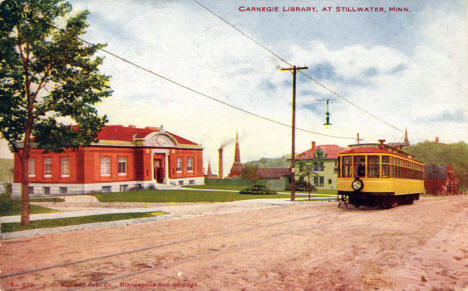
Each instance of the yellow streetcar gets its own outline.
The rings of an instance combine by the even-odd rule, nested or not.
[[[397,204],[412,204],[414,200],[418,200],[420,194],[424,193],[424,164],[414,159],[407,153],[399,149],[384,144],[385,140],[379,140],[379,144],[362,144],[350,145],[348,150],[341,152],[338,156],[338,170],[337,189],[342,201],[346,201],[357,208],[362,205],[369,206],[377,206],[383,208],[390,208]]]

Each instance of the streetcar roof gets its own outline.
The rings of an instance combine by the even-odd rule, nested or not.
[[[383,154],[394,155],[399,156],[418,163],[423,164],[422,162],[416,160],[409,154],[399,149],[383,144],[379,144],[373,143],[375,144],[359,144],[349,145],[350,148],[344,151],[339,153],[339,155],[354,154]]]

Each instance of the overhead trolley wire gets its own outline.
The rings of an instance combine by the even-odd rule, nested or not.
[[[103,48],[99,48],[99,50],[105,53],[131,65],[152,75],[162,79],[171,83],[177,86],[204,97],[229,107],[250,115],[261,119],[275,123],[279,125],[285,126],[290,128],[291,125],[269,118],[228,103],[219,99],[213,97],[207,94],[187,86],[181,83],[171,79],[133,62],[110,51]],[[335,138],[346,139],[355,139],[354,137],[338,136],[326,134],[305,129],[299,128],[295,129],[312,134]],[[79,37],[75,37],[80,41],[89,45],[93,45],[92,43],[85,40]],[[60,28],[56,27],[55,28],[63,32],[64,30]]]
[[[193,0],[196,4],[203,8],[226,24],[262,48],[278,59],[290,66],[294,66],[284,58],[279,55],[255,39],[232,24],[202,3],[197,0]],[[303,71],[299,71],[299,73],[312,81],[318,85],[334,95],[339,98],[363,112],[376,119],[384,123],[394,129],[398,131],[403,132],[403,130],[382,119],[376,115],[366,110],[360,106],[352,102],[346,98],[335,91],[329,88]]]

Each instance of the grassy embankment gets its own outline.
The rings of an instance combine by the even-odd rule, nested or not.
[[[197,189],[206,189],[227,190],[237,190],[239,191],[255,184],[258,185],[266,186],[267,180],[260,180],[254,183],[252,183],[246,180],[241,178],[242,179],[233,179],[229,180],[225,179],[211,179],[205,180],[205,185],[188,185],[183,187]]]
[[[9,198],[9,194],[0,194],[0,216],[5,216],[20,215],[22,207],[21,204],[21,200],[12,200]],[[60,212],[60,211],[30,204],[30,214],[50,213],[55,212]],[[59,198],[50,198],[46,201],[53,202],[58,202],[63,200]],[[45,202],[45,199],[31,199],[30,202]]]
[[[121,220],[151,217],[163,215],[167,213],[159,212],[144,212],[142,213],[123,213],[107,214],[87,216],[75,217],[63,218],[51,219],[37,220],[31,221],[30,225],[25,226],[21,226],[20,222],[8,223],[1,223],[1,233],[19,231],[42,228],[49,228],[83,224],[101,222]]]
[[[211,179],[209,180],[205,180],[205,185],[190,185],[184,186],[185,188],[198,189],[221,190],[236,190],[240,191],[255,184],[255,185],[259,185],[266,186],[269,180],[259,180],[254,183],[250,183],[249,181],[242,179],[225,180],[217,179]],[[336,195],[338,191],[334,190],[324,189],[326,190],[316,190],[311,192],[311,194],[316,195],[324,194],[331,195]],[[299,194],[305,194],[309,192],[306,191],[295,191]],[[288,191],[276,191],[279,192],[290,192]]]
[[[101,202],[227,202],[239,200],[272,198],[289,198],[289,195],[258,195],[240,194],[237,192],[211,191],[198,191],[176,190],[138,190],[140,191],[125,192],[103,193],[93,194]]]
[[[273,195],[260,195],[240,194],[237,192],[228,192],[222,190],[234,190],[239,191],[253,185],[253,184],[244,179],[220,180],[207,180],[205,185],[195,185],[187,186],[188,188],[197,189],[219,190],[220,191],[172,190],[143,190],[126,192],[108,193],[99,193],[94,195],[100,202],[226,202],[251,199],[272,199],[270,198],[286,199],[290,199],[290,194],[286,193]],[[318,197],[322,194],[330,195],[331,194],[336,194],[336,190],[325,190],[321,191],[317,191],[310,196]],[[264,185],[269,181],[265,180],[259,180],[255,184],[260,185]],[[304,198],[305,192],[300,192],[298,198]],[[330,197],[324,197],[326,200]]]
[[[144,190],[125,192],[104,193],[94,194],[97,199],[102,202],[226,202],[251,199],[278,198],[289,198],[289,195],[256,195],[240,194],[237,192],[227,192],[222,190],[240,190],[253,185],[244,179],[236,179],[234,180],[208,180],[206,185],[194,185],[189,187],[195,189],[199,188],[204,189],[216,189],[221,191],[205,191],[171,190]],[[259,181],[260,185],[263,181]]]

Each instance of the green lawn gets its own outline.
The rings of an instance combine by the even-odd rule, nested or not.
[[[142,190],[138,191],[106,193],[93,194],[100,202],[226,202],[240,200],[270,198],[290,198],[290,195],[253,195],[241,194],[234,192],[212,191],[199,191],[177,190]]]
[[[20,215],[21,213],[21,202],[20,200],[16,200],[2,199],[4,197],[0,198],[0,216],[5,216]],[[30,204],[30,214],[50,213],[55,212],[60,212],[60,211]]]
[[[159,212],[145,212],[141,213],[126,213],[106,214],[89,216],[75,217],[53,219],[37,220],[31,221],[30,225],[25,226],[21,226],[20,222],[10,223],[1,223],[1,232],[10,232],[26,230],[42,228],[49,228],[65,226],[82,224],[100,222],[121,220],[139,218],[151,217],[163,215],[167,213]]]
[[[248,185],[237,186],[233,185],[222,185],[210,184],[207,184],[203,185],[190,185],[184,186],[185,188],[198,189],[222,190],[237,190],[239,191],[249,187]],[[315,195],[319,194],[336,195],[338,190],[324,189],[323,190],[319,190],[311,191],[311,194],[315,194]],[[306,191],[296,191],[296,193],[304,194],[308,194],[308,192]],[[281,191],[276,191],[279,192],[290,192],[285,190],[279,190]],[[258,183],[262,185],[266,183]]]
[[[65,200],[61,198],[37,198],[33,199],[30,199],[30,202],[64,202]]]
[[[240,178],[236,179],[205,179],[205,185],[214,186],[237,186],[242,187],[242,186],[246,187],[250,186],[254,184],[244,179]],[[259,184],[266,183],[266,180],[260,180],[255,183],[255,184]]]
[[[322,190],[318,189],[320,190],[311,191],[311,195],[318,195],[322,194],[329,195],[337,195],[337,190],[333,190],[325,189]],[[295,193],[304,194],[308,194],[308,192],[306,191],[295,191]]]
[[[235,190],[239,191],[249,187],[250,186],[232,186],[226,185],[228,186],[218,185],[186,185],[188,186],[184,186],[184,188],[199,189],[208,189],[227,190]]]

